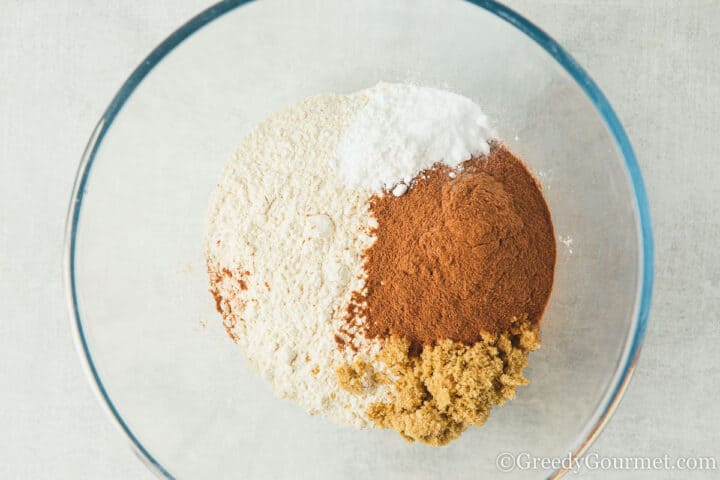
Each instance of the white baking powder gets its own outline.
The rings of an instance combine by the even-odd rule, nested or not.
[[[495,136],[486,116],[477,104],[463,96],[439,89],[401,84],[381,84],[365,92],[369,98],[368,104],[354,115],[337,148],[335,163],[340,178],[351,186],[368,188],[378,191],[383,189],[392,190],[394,194],[404,194],[403,188],[396,191],[394,187],[400,182],[409,185],[418,173],[439,162],[454,167],[473,156],[489,153],[488,141]]]

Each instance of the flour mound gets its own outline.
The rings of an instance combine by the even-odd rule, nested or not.
[[[349,96],[328,95],[310,98],[267,119],[242,140],[234,160],[227,165],[224,175],[211,200],[206,250],[211,287],[228,333],[244,350],[249,361],[271,384],[279,396],[295,401],[311,413],[323,414],[340,423],[361,426],[369,424],[364,413],[368,405],[387,398],[387,389],[378,388],[359,398],[338,387],[334,369],[351,360],[356,352],[339,350],[334,338],[352,291],[363,288],[361,254],[374,241],[368,232],[373,223],[368,212],[369,192],[353,188],[340,181],[332,165],[336,146],[352,115],[367,104],[367,94],[360,93]],[[365,341],[360,352],[372,358],[379,350],[378,342]]]

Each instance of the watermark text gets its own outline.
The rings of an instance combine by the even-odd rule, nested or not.
[[[574,458],[571,453],[561,457],[548,457],[536,456],[526,452],[502,452],[496,458],[496,468],[501,472],[506,472],[532,470],[566,470],[573,473],[578,473],[582,471],[611,471],[615,470],[632,471],[646,470],[653,471],[696,471],[719,470],[717,458],[709,456],[698,456],[674,457],[669,455],[655,456],[625,456],[621,457],[603,456],[595,452],[591,452],[580,458]]]

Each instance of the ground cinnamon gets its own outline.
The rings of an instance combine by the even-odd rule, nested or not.
[[[465,161],[457,170],[439,163],[418,177],[404,196],[397,197],[389,193],[372,197],[370,209],[378,224],[373,233],[378,240],[364,253],[366,284],[363,291],[354,293],[346,317],[347,323],[338,338],[341,344],[358,331],[371,338],[397,337],[409,341],[411,354],[418,355],[423,347],[447,339],[470,345],[482,340],[483,336],[507,331],[513,318],[526,315],[532,324],[540,320],[551,290],[555,260],[555,240],[550,215],[538,185],[521,161],[502,145],[496,143],[487,157]]]

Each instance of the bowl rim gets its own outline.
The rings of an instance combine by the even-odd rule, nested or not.
[[[640,275],[636,292],[634,316],[617,369],[601,401],[579,436],[580,440],[568,451],[573,459],[581,457],[597,437],[618,406],[636,367],[647,327],[652,295],[654,267],[654,248],[649,203],[640,168],[628,137],[618,118],[604,94],[583,68],[554,40],[538,27],[513,10],[495,0],[464,0],[493,14],[518,29],[546,51],[573,79],[590,100],[608,128],[624,161],[634,194],[636,227],[638,231]],[[90,172],[99,147],[117,115],[127,100],[149,72],[169,53],[198,30],[225,14],[253,0],[224,0],[207,8],[183,24],[155,48],[149,54],[130,75],[113,98],[96,125],[82,155],[75,179],[66,219],[63,266],[66,299],[77,351],[89,381],[101,404],[115,425],[124,433],[137,457],[155,474],[162,478],[176,478],[147,449],[130,428],[111,399],[96,368],[86,336],[79,308],[75,267],[77,233],[83,200]],[[555,479],[567,474],[567,469],[561,467],[546,478]]]

